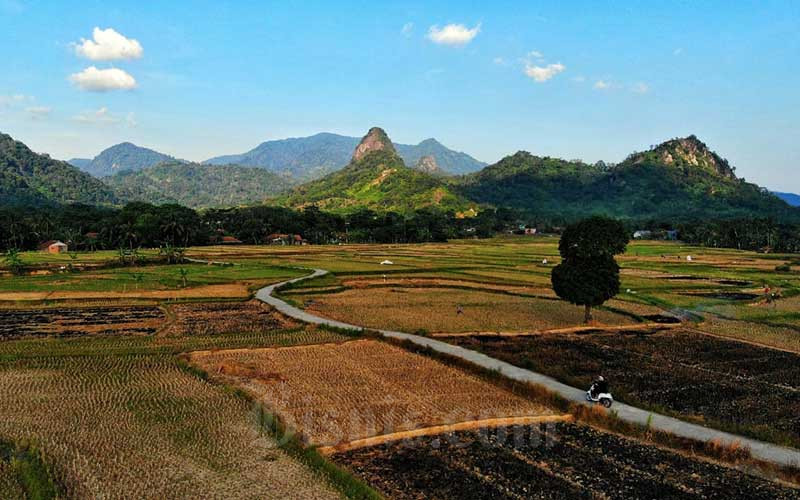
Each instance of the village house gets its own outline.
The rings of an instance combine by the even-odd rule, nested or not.
[[[274,233],[267,236],[267,243],[277,245],[306,245],[307,241],[301,235],[297,234],[294,235],[278,233]]]
[[[51,253],[53,254],[64,253],[68,251],[68,245],[58,240],[49,240],[44,242],[39,245],[39,250],[43,252]]]

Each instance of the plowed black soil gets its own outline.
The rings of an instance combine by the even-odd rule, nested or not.
[[[476,337],[446,337],[441,339],[535,371],[550,375],[575,385],[588,387],[592,378],[601,374],[610,380],[612,392],[616,398],[635,404],[647,404],[671,410],[684,416],[702,418],[735,426],[747,426],[741,431],[759,437],[777,434],[800,441],[800,356],[794,354],[717,338],[683,330],[666,330],[649,335],[625,335],[618,333],[597,333],[590,335],[554,335],[511,337],[484,336]]]
[[[490,430],[459,432],[359,449],[334,455],[332,459],[348,468],[389,498],[400,499],[592,499],[596,498],[623,499],[796,499],[800,491],[729,468],[697,460],[618,436],[575,424],[551,424],[539,426],[517,426]]]

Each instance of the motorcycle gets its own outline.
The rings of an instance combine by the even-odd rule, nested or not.
[[[605,393],[599,393],[594,396],[593,397],[593,393],[595,388],[595,384],[593,384],[586,393],[586,400],[589,402],[602,404],[601,405],[606,408],[610,408],[614,402],[612,394],[607,392]]]

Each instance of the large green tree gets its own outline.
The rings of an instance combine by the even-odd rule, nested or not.
[[[552,270],[551,279],[555,293],[561,298],[574,304],[584,306],[585,310],[585,323],[592,321],[592,308],[599,306],[620,292],[619,267],[613,256],[624,252],[629,240],[627,230],[620,222],[603,217],[592,217],[566,227],[558,247],[563,261]]]

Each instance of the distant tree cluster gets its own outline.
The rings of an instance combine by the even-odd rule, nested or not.
[[[505,210],[486,210],[471,218],[458,218],[455,213],[426,208],[403,215],[392,212],[379,213],[365,208],[347,215],[329,213],[312,206],[299,210],[281,207],[265,206],[198,211],[175,204],[157,205],[136,202],[119,209],[80,205],[32,208],[0,208],[0,250],[5,251],[9,249],[35,250],[41,242],[53,239],[63,240],[76,250],[123,249],[196,246],[219,243],[224,236],[232,236],[246,244],[262,244],[270,242],[270,236],[276,234],[298,234],[312,244],[359,243],[411,243],[441,241],[462,237],[489,237],[516,223],[517,213]]]

